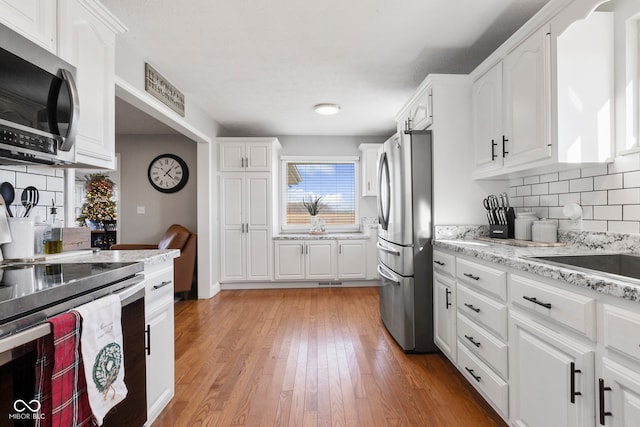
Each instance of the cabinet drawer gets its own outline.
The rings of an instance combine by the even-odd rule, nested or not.
[[[505,341],[507,338],[507,309],[506,305],[493,300],[461,285],[458,286],[457,303],[458,312],[463,314],[487,327]]]
[[[524,308],[542,317],[554,320],[594,340],[596,336],[596,303],[595,299],[587,297],[516,275],[511,275],[510,283],[511,299],[513,304]]]
[[[604,304],[603,309],[604,321],[603,330],[603,336],[605,348],[615,350],[640,362],[640,340],[637,333],[640,329],[640,316],[636,313],[616,307]]]
[[[463,342],[473,354],[479,357],[495,370],[502,378],[506,379],[508,375],[508,346],[503,342],[496,338],[474,323],[463,316],[458,315],[457,326],[457,332],[459,341]]]
[[[506,418],[508,415],[508,384],[498,376],[492,372],[490,368],[477,358],[462,344],[458,341],[458,364],[462,373],[472,385],[482,392]]]
[[[455,256],[451,255],[435,250],[433,253],[433,266],[435,270],[447,275],[454,276],[455,274]]]
[[[506,272],[473,262],[458,258],[456,261],[456,269],[457,277],[474,288],[478,288],[485,292],[506,302]]]
[[[173,301],[174,281],[173,269],[166,269],[149,274],[145,274],[145,280],[146,284],[145,293],[145,303],[147,311],[152,311],[151,305],[159,304],[163,304],[169,301]]]

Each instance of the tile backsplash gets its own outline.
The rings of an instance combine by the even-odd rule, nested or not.
[[[558,220],[560,228],[570,228],[569,221],[563,213],[563,206],[570,203],[576,203],[582,206],[582,229],[588,231],[609,232],[635,234],[640,234],[640,154],[635,154],[619,157],[612,163],[586,167],[547,174],[528,176],[511,180],[509,184],[510,203],[517,211],[530,210],[537,212],[538,216]]]
[[[24,209],[21,203],[21,196],[23,189],[29,186],[33,186],[39,190],[39,203],[31,212],[29,217],[35,219],[39,218],[44,221],[48,219],[49,209],[52,205],[52,200],[55,200],[55,204],[59,208],[57,218],[64,221],[64,195],[65,185],[64,170],[42,166],[0,166],[0,183],[5,182],[11,183],[15,188],[15,199],[11,206],[14,216],[23,216]]]

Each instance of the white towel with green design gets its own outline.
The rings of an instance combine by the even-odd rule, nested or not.
[[[98,425],[102,425],[104,417],[109,411],[126,397],[127,389],[123,379],[125,375],[121,315],[121,305],[120,298],[115,295],[110,295],[74,309],[82,316],[81,349],[90,407]]]

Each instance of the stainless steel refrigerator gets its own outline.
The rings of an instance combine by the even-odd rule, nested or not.
[[[380,295],[380,313],[384,325],[403,350],[407,352],[427,352],[436,351],[433,338],[432,220],[433,216],[432,199],[432,135],[430,131],[412,131],[399,133],[388,139],[383,145],[383,151],[380,156],[378,172],[378,272],[381,280]]]

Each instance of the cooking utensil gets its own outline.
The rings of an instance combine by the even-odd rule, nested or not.
[[[11,210],[10,206],[13,202],[15,197],[15,190],[12,184],[8,182],[3,182],[0,186],[0,194],[4,200],[9,217],[13,217],[13,214]]]
[[[28,217],[33,207],[37,205],[39,201],[39,193],[38,189],[32,186],[27,186],[23,191],[21,195],[21,201],[26,210],[25,209],[24,217]]]

